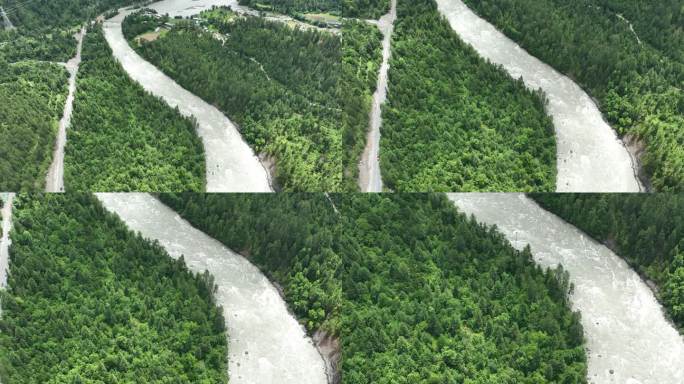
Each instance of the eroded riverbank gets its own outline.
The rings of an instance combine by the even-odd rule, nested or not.
[[[66,63],[65,67],[69,73],[68,86],[68,94],[65,103],[63,115],[60,121],[53,154],[53,158],[46,177],[46,192],[64,192],[64,153],[67,137],[67,130],[70,125],[71,118],[73,111],[73,104],[75,96],[77,75],[81,61],[82,43],[87,30],[84,25],[75,36],[77,40],[77,44],[76,55]]]
[[[684,382],[684,340],[666,318],[662,309],[651,290],[626,262],[603,245],[598,243],[573,226],[543,209],[522,194],[449,194],[449,198],[466,214],[474,214],[478,221],[497,226],[515,248],[521,249],[530,244],[535,261],[544,267],[554,267],[560,263],[569,273],[574,289],[571,299],[574,310],[580,310],[587,344],[588,378],[590,383],[673,384]]]
[[[195,272],[209,271],[215,278],[218,289],[215,301],[223,307],[229,338],[229,374],[231,383],[243,384],[327,384],[327,379],[324,361],[311,340],[306,334],[303,328],[289,311],[275,286],[254,266],[243,257],[230,250],[217,241],[191,226],[174,211],[148,194],[97,194],[107,209],[118,214],[131,230],[138,231],[146,238],[159,241],[172,257],[177,258],[183,255],[188,268]]]
[[[557,142],[557,166],[558,170],[556,190],[560,192],[639,192],[642,188],[636,176],[638,172],[633,169],[633,162],[627,150],[615,132],[606,122],[594,101],[576,84],[570,79],[529,54],[493,26],[475,14],[460,0],[436,0],[439,10],[450,22],[451,26],[461,39],[472,46],[483,57],[495,64],[501,65],[514,78],[522,78],[528,88],[536,90],[541,88],[549,99],[548,112],[553,118]]]

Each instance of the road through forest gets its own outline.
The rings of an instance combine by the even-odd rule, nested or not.
[[[396,5],[397,0],[391,0],[391,10],[378,21],[378,27],[383,34],[382,49],[382,61],[379,72],[376,89],[372,97],[372,101],[371,110],[369,115],[370,123],[366,139],[366,143],[359,166],[359,187],[362,192],[382,192],[382,180],[379,157],[380,151],[380,129],[382,125],[382,119],[381,108],[387,97],[389,62],[391,54],[391,43],[395,20],[397,16]]]
[[[71,118],[73,111],[73,105],[76,89],[76,81],[77,75],[81,61],[82,43],[86,33],[85,25],[75,36],[77,40],[77,44],[76,55],[65,64],[65,67],[69,73],[68,86],[68,94],[65,103],[63,115],[59,123],[58,131],[54,148],[53,158],[46,177],[46,192],[64,192],[64,153],[67,137],[67,130],[70,125]]]

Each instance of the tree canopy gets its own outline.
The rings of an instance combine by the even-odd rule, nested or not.
[[[203,191],[206,183],[204,149],[201,139],[196,134],[194,121],[182,116],[178,110],[170,107],[162,100],[148,93],[137,83],[130,79],[119,63],[113,58],[111,50],[103,36],[102,28],[99,23],[86,34],[83,44],[82,62],[78,77],[71,127],[65,153],[65,186],[68,190],[85,191]]]
[[[684,10],[681,0],[652,1],[644,0],[578,0],[569,2],[562,0],[465,0],[465,2],[533,55],[574,79],[596,99],[603,114],[619,134],[639,138],[645,145],[645,152],[641,158],[646,174],[655,189],[665,191],[684,191],[684,94],[682,90],[684,86]],[[630,29],[630,22],[634,24],[634,33]]]
[[[341,382],[345,384],[378,383],[586,383],[586,359],[579,315],[568,308],[569,276],[561,269],[544,271],[534,264],[530,250],[516,251],[495,228],[486,227],[460,213],[445,196],[432,194],[341,194],[337,195],[311,194],[242,195],[237,194],[161,194],[161,199],[197,227],[247,257],[283,287],[287,302],[309,331],[322,330],[339,339],[341,346]]]
[[[383,107],[383,121],[380,157],[385,185],[391,191],[555,191],[556,171],[556,149],[554,128],[551,119],[545,114],[545,96],[539,92],[529,91],[521,80],[511,79],[505,70],[484,60],[468,45],[461,41],[445,19],[439,14],[434,0],[416,0],[398,2],[398,15],[393,36],[389,75],[388,101]]]
[[[2,292],[2,316],[0,320],[0,379],[5,383],[194,383],[210,384],[227,383],[227,341],[222,310],[214,304],[214,288],[210,274],[190,274],[182,259],[173,261],[159,244],[148,241],[130,231],[115,215],[108,213],[92,195],[70,194],[20,195],[15,199],[8,290]]]
[[[285,191],[334,191],[353,188],[353,172],[343,173],[358,161],[344,145],[351,145],[357,152],[359,138],[368,126],[367,113],[370,104],[367,80],[379,61],[379,34],[371,28],[360,23],[350,22],[343,29],[349,38],[315,30],[305,30],[255,17],[241,17],[224,8],[215,8],[200,15],[202,26],[189,22],[181,22],[152,42],[133,43],[140,54],[177,81],[181,85],[219,108],[238,125],[242,135],[258,154],[274,159],[276,182]],[[124,21],[124,31],[143,31],[136,26],[144,21],[132,14]],[[362,40],[351,40],[363,36]]]
[[[45,189],[45,178],[52,159],[53,147],[67,92],[67,71],[57,64],[28,61],[6,63],[0,55],[0,191],[36,191]]]

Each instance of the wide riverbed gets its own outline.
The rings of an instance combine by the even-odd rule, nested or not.
[[[581,312],[588,351],[588,378],[590,383],[651,384],[680,384],[684,382],[684,339],[664,317],[662,308],[649,288],[625,262],[606,247],[591,239],[578,229],[543,209],[522,194],[448,194],[459,209],[469,215],[473,213],[478,221],[491,225],[495,224],[516,249],[521,249],[530,244],[535,261],[544,267],[554,267],[560,263],[569,273],[575,288],[571,298],[573,309]]]
[[[323,359],[302,327],[288,310],[286,305],[276,289],[260,271],[243,257],[230,250],[217,241],[191,226],[174,211],[150,195],[142,194],[97,194],[107,209],[118,214],[131,230],[138,231],[146,238],[159,241],[172,257],[177,258],[183,255],[188,266],[194,272],[210,271],[219,287],[216,296],[217,303],[223,307],[229,338],[229,372],[231,384],[327,384],[327,379]]]
[[[154,95],[160,97],[173,108],[177,107],[184,116],[191,116],[197,120],[197,131],[204,144],[206,161],[207,192],[271,192],[270,176],[253,151],[241,136],[236,126],[219,110],[183,88],[151,64],[139,56],[129,45],[122,34],[121,25],[123,18],[133,10],[123,10],[116,16],[106,21],[104,25],[104,34],[114,56],[121,64],[130,77]],[[235,1],[205,0],[196,1],[188,0],[168,0],[152,4],[150,7],[173,16],[194,14],[213,5],[231,5]]]
[[[496,64],[500,64],[515,79],[522,77],[526,85],[532,90],[543,89],[549,100],[548,112],[553,117],[557,141],[557,192],[639,192],[641,187],[638,181],[631,156],[612,128],[605,122],[598,108],[591,98],[575,83],[549,66],[532,56],[486,21],[477,16],[460,0],[436,0],[440,12],[447,17],[452,27],[463,41],[471,45],[483,57]]]

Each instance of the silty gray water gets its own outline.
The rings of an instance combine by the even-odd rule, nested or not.
[[[197,120],[197,132],[205,145],[207,192],[271,192],[270,176],[253,151],[241,136],[236,126],[219,110],[180,86],[154,66],[139,56],[129,45],[122,33],[121,24],[125,16],[135,10],[121,10],[119,14],[104,23],[104,35],[116,58],[131,78],[140,84],[150,93],[161,98],[173,108],[177,107],[184,116],[193,117]],[[185,0],[166,0],[148,6],[162,13],[168,13],[172,16],[194,14],[213,5],[231,5],[234,1],[206,0],[197,1]]]
[[[178,16],[183,17],[188,17],[199,13],[204,10],[209,9],[213,6],[230,6],[233,10],[245,12],[247,8],[239,6],[237,0],[163,0],[151,4],[146,7],[156,10],[160,14],[167,14],[172,17]],[[251,11],[251,13],[258,15],[258,12]]]
[[[366,145],[359,166],[359,187],[361,191],[368,192],[382,192],[382,179],[379,159],[380,131],[382,123],[381,107],[385,101],[387,96],[389,61],[391,54],[391,40],[397,13],[396,10],[396,0],[392,0],[390,11],[379,20],[378,27],[383,34],[382,49],[382,61],[379,72],[376,89],[372,97],[372,103],[369,117],[370,121],[370,128],[367,134]]]
[[[323,359],[302,327],[288,310],[286,304],[276,289],[262,273],[246,259],[227,248],[217,241],[191,226],[174,211],[148,194],[96,194],[107,209],[118,214],[131,230],[138,231],[146,238],[159,241],[172,257],[177,258],[183,255],[188,268],[195,272],[209,271],[215,278],[218,289],[215,300],[223,307],[229,338],[229,374],[231,384],[327,384],[327,378]]]
[[[576,84],[568,78],[529,54],[489,23],[476,15],[460,0],[436,0],[439,9],[462,40],[471,45],[483,57],[496,64],[500,64],[514,78],[522,78],[528,88],[536,90],[540,88],[546,93],[549,101],[548,112],[553,117],[557,141],[557,192],[639,192],[641,188],[637,175],[635,162],[615,132],[605,121],[594,101]]]
[[[590,383],[601,384],[617,383],[636,384],[680,384],[684,382],[684,340],[670,322],[666,320],[661,306],[650,289],[626,262],[606,247],[598,243],[573,226],[545,210],[523,195],[517,194],[447,194],[459,209],[469,215],[473,213],[478,221],[491,225],[495,224],[516,249],[522,249],[529,243],[536,262],[544,267],[554,267],[560,263],[569,273],[574,289],[571,299],[573,309],[581,312],[586,342],[588,362],[588,379]]]

